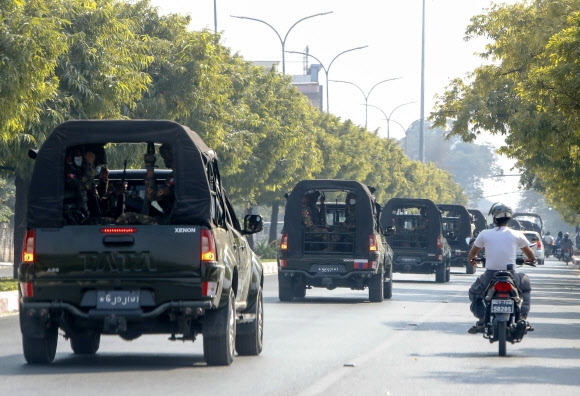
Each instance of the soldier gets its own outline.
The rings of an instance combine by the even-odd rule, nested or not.
[[[345,200],[345,220],[343,224],[347,231],[352,231],[356,226],[356,196],[354,192],[349,192]]]
[[[82,165],[83,159],[81,146],[75,146],[68,149],[65,156],[64,177],[65,177],[64,212],[64,219],[67,224],[81,224],[88,215],[88,211],[86,208],[86,201],[82,196],[81,180],[82,178]]]
[[[326,231],[326,228],[317,226],[324,226],[326,222],[326,218],[325,199],[323,195],[320,199],[320,208],[316,208],[316,203],[321,193],[317,191],[313,191],[305,194],[302,198],[302,217],[304,226],[310,231],[314,231],[321,232],[322,230]]]
[[[172,171],[168,176],[163,186],[158,186],[155,179],[154,168],[156,158],[154,154],[147,153],[143,156],[146,168],[145,185],[145,192],[146,200],[145,204],[149,203],[156,211],[159,215],[155,216],[147,214],[149,209],[147,206],[144,213],[127,212],[118,217],[115,224],[168,224],[171,220],[171,215],[175,199],[174,190],[174,176]],[[160,147],[159,152],[162,157],[167,168],[173,169],[174,164],[172,146],[164,144]]]

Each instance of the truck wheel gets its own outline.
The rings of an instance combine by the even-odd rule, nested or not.
[[[370,302],[381,302],[385,299],[383,295],[384,291],[383,289],[384,285],[383,271],[379,271],[378,273],[372,276],[369,282],[369,298]]]
[[[393,284],[392,278],[383,283],[383,295],[384,299],[390,299],[392,296],[392,282]]]
[[[449,282],[450,281],[450,277],[451,271],[450,267],[447,267],[445,271],[445,282]]]
[[[469,263],[467,263],[466,266],[466,274],[475,274],[476,272],[476,267],[475,267]]]
[[[261,287],[258,292],[257,298],[251,313],[255,315],[253,322],[241,323],[237,326],[235,347],[239,356],[256,356],[261,353],[263,345],[263,320],[264,316],[263,307],[263,300]]]
[[[29,364],[46,364],[51,363],[54,359],[56,352],[58,340],[58,326],[52,325],[45,329],[43,337],[32,337],[22,334],[23,351],[25,359]]]
[[[441,263],[439,267],[436,269],[435,274],[435,281],[438,283],[443,283],[445,282],[446,274],[446,267],[445,263]]]
[[[72,350],[76,354],[90,355],[95,354],[98,350],[100,346],[100,342],[101,334],[97,332],[93,331],[88,331],[84,334],[77,333],[70,336],[70,342]]]
[[[296,298],[305,298],[306,294],[306,286],[305,284],[301,282],[298,282],[294,285],[293,290],[293,297]]]
[[[288,277],[278,274],[279,297],[279,300],[283,302],[291,302],[294,297],[294,292],[292,288],[292,279]]]
[[[204,358],[208,366],[229,365],[233,362],[235,346],[236,332],[235,301],[233,291],[234,290],[230,290],[228,301],[226,306],[217,310],[207,311],[202,327]]]

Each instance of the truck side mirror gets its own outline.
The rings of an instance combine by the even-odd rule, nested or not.
[[[242,231],[243,234],[253,234],[259,232],[263,230],[263,216],[254,214],[252,215],[246,215],[244,218],[244,228]]]

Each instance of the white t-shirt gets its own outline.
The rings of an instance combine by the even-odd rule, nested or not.
[[[508,227],[504,226],[481,231],[475,240],[474,245],[480,248],[485,248],[486,269],[491,270],[506,270],[508,264],[514,264],[514,269],[518,249],[529,246],[529,242],[521,231],[514,230]]]

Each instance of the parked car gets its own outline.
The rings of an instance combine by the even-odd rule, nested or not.
[[[530,243],[530,246],[534,253],[539,265],[543,265],[545,260],[545,248],[539,233],[534,231],[522,231]],[[517,258],[525,259],[523,252],[518,248]]]

